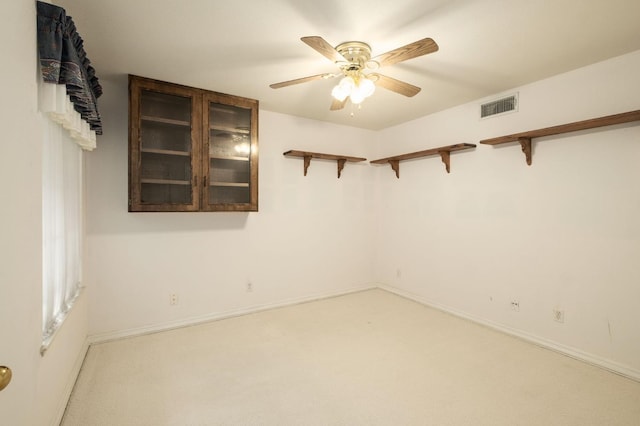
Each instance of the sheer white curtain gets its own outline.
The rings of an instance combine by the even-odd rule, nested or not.
[[[43,338],[41,353],[45,352],[58,329],[68,314],[81,289],[82,274],[83,206],[83,156],[82,149],[92,149],[95,145],[95,134],[74,110],[66,93],[65,86],[41,82],[39,89],[39,105],[43,123],[43,156],[42,160],[43,180],[43,202],[42,206],[43,230]]]

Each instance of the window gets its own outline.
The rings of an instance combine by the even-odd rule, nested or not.
[[[102,93],[102,89],[83,47],[83,43],[71,18],[67,16],[64,9],[54,5],[37,1],[37,33],[40,70],[39,89],[39,109],[42,114],[43,144],[42,171],[43,299],[43,339],[41,354],[48,348],[56,332],[70,311],[81,290],[82,272],[83,208],[83,149],[92,150],[96,144],[96,134],[102,134],[101,120],[97,108],[96,100]]]
[[[43,190],[42,210],[43,254],[43,353],[49,345],[55,333],[66,317],[79,294],[81,283],[81,260],[83,227],[82,222],[82,149],[75,143],[66,128],[45,115],[44,119],[42,168]]]

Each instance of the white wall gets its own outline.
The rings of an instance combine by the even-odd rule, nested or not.
[[[88,194],[88,273],[90,277],[90,332],[97,340],[173,326],[235,312],[347,291],[372,285],[374,249],[370,243],[373,228],[371,212],[375,207],[374,171],[366,163],[347,164],[338,180],[336,162],[312,160],[307,177],[303,176],[303,159],[283,157],[283,152],[293,149],[361,156],[376,133],[261,111],[259,119],[259,213],[127,213],[127,124],[128,96],[126,75],[111,80],[101,79],[105,92],[100,105],[105,128],[99,149],[89,155],[87,166]],[[170,293],[179,294],[178,306],[169,306]],[[253,283],[253,292],[246,292],[247,280]]]
[[[0,412],[7,424],[30,425],[35,399],[40,340],[41,280],[41,242],[41,194],[40,149],[38,129],[31,124],[37,119],[36,109],[36,73],[35,2],[24,0],[5,5],[3,12],[12,17],[0,27],[3,40],[13,40],[13,43],[2,43],[1,53],[4,58],[12,58],[10,67],[3,67],[2,82],[3,94],[0,98],[3,148],[0,157],[0,175],[4,183],[3,196],[6,202],[1,211],[0,252],[2,263],[0,271],[0,363],[13,369],[13,379],[9,386],[0,392]]]
[[[0,365],[9,366],[13,371],[13,379],[9,386],[0,393],[0,423],[15,426],[33,426],[57,424],[65,404],[86,346],[87,314],[82,297],[44,357],[40,356],[42,297],[42,253],[41,206],[42,194],[40,117],[37,111],[37,72],[36,21],[35,1],[21,0],[5,4],[2,11],[12,19],[6,19],[1,28],[3,42],[0,53],[10,66],[3,67],[0,107],[3,146],[0,158],[0,174],[4,183],[3,189],[4,205],[0,213],[0,258],[2,262],[0,269]]]
[[[126,76],[104,81],[105,95],[100,104],[106,128],[100,149],[88,156],[88,271],[90,286],[90,333],[98,341],[369,286],[373,282],[447,310],[564,351],[630,375],[640,377],[640,340],[637,333],[640,268],[635,264],[640,252],[640,210],[639,125],[630,124],[535,140],[533,166],[527,166],[519,146],[484,146],[451,155],[451,174],[447,174],[438,157],[403,162],[398,180],[388,166],[348,165],[339,181],[334,163],[313,161],[307,177],[302,176],[302,161],[281,156],[289,148],[376,158],[462,142],[476,143],[484,138],[638,109],[640,90],[634,79],[640,69],[640,51],[519,88],[520,112],[480,121],[477,101],[376,133],[260,111],[260,213],[127,213],[127,97]],[[552,310],[565,310],[565,324],[553,322]],[[169,293],[179,293],[179,306],[169,306]],[[520,302],[519,313],[510,309],[512,299]],[[245,291],[247,281],[253,282],[254,292]]]
[[[447,175],[438,156],[400,164],[400,179],[396,179],[388,165],[377,169],[380,194],[376,277],[382,283],[428,303],[563,350],[640,378],[640,284],[640,126],[635,123],[534,140],[533,166],[527,166],[518,143],[496,147],[478,145],[476,149],[451,155],[451,174]],[[480,121],[478,102],[463,105],[381,132],[376,154],[377,158],[462,142],[478,143],[481,139],[640,109],[640,52],[634,53],[519,88],[520,102],[519,112]],[[562,325],[552,320],[552,309],[565,310],[565,321]],[[520,301],[520,312],[511,311],[510,301]]]

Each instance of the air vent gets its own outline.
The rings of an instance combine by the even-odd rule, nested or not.
[[[481,118],[486,118],[497,115],[517,111],[518,105],[518,93],[490,102],[481,105]]]

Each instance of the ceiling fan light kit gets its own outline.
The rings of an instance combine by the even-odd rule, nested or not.
[[[366,98],[372,95],[375,90],[375,86],[374,82],[362,73],[357,73],[352,76],[348,75],[341,80],[333,89],[331,93],[334,98],[339,101],[345,101],[347,96],[353,104],[360,104]]]
[[[376,73],[365,73],[365,70],[374,70],[386,65],[390,65],[437,51],[439,46],[429,37],[409,44],[372,58],[370,46],[364,42],[352,41],[342,43],[334,48],[320,36],[310,36],[300,38],[305,43],[333,62],[340,68],[341,73],[333,74],[327,73],[271,84],[270,87],[276,89],[315,80],[332,78],[336,76],[343,75],[339,83],[333,88],[331,93],[333,100],[330,110],[338,110],[343,109],[348,98],[355,105],[361,104],[365,99],[373,94],[377,85],[394,92],[409,97],[415,96],[421,89],[408,83]]]

